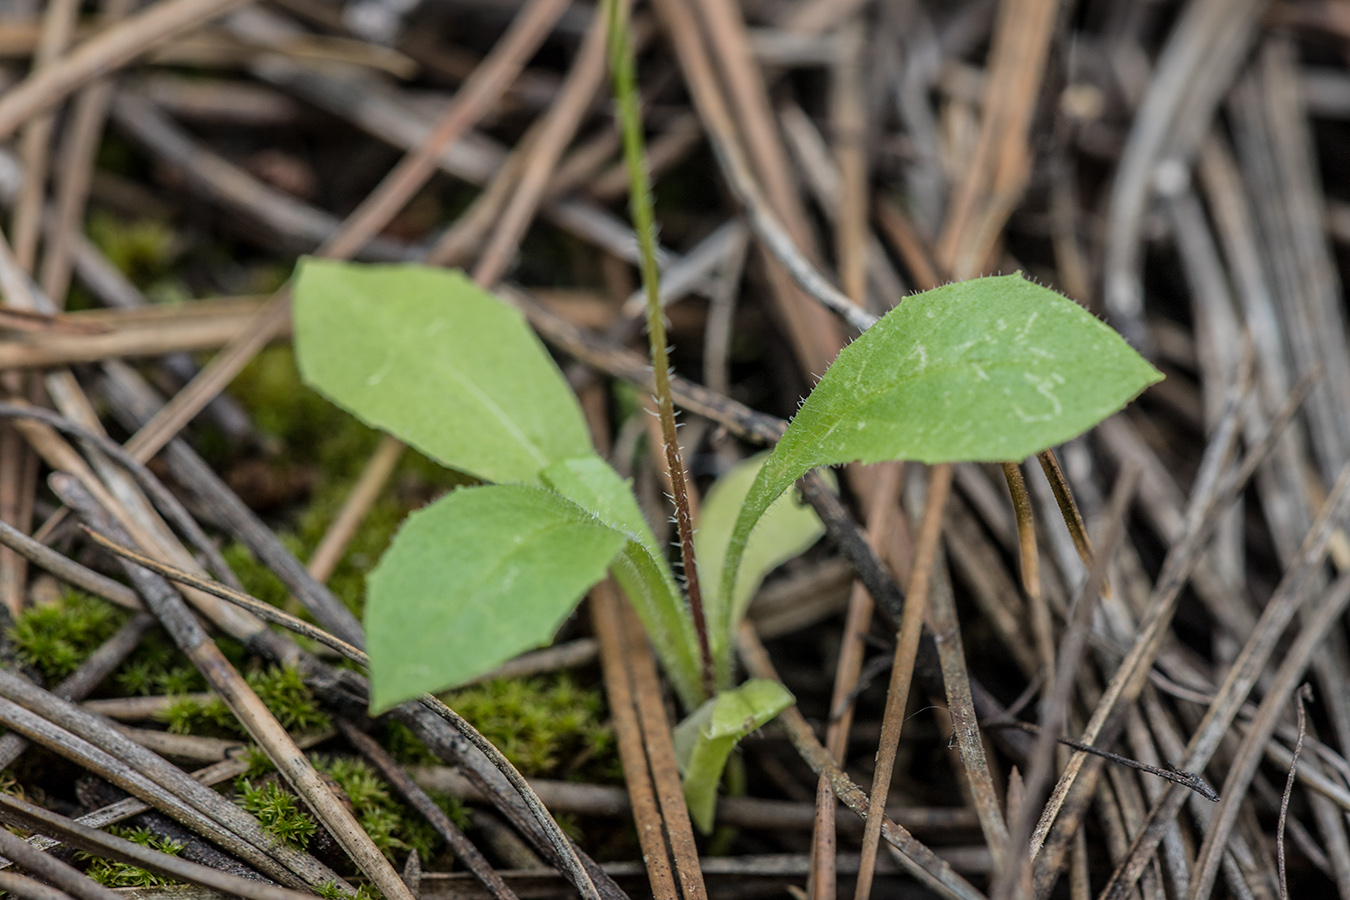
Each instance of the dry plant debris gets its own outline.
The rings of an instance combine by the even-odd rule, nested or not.
[[[352,420],[299,385],[289,344],[288,276],[298,255],[456,265],[522,311],[565,368],[601,449],[634,484],[660,540],[669,541],[663,464],[644,407],[650,389],[619,139],[605,77],[604,14],[588,3],[445,0],[14,0],[0,8],[0,608],[1,821],[6,858],[0,888],[22,897],[186,896],[184,883],[261,900],[379,893],[387,897],[859,896],[1155,898],[1350,896],[1350,649],[1343,618],[1350,595],[1350,362],[1344,288],[1350,227],[1350,29],[1338,7],[1313,0],[1160,1],[656,0],[632,9],[674,376],[693,505],[714,477],[778,437],[803,396],[850,337],[913,291],[982,274],[1020,271],[1101,315],[1168,377],[1134,406],[1028,466],[857,465],[801,484],[830,537],[765,583],[738,644],[746,673],[786,681],[798,706],[741,745],[709,839],[690,832],[668,743],[670,693],[620,597],[603,584],[549,647],[513,660],[497,679],[446,696],[451,709],[412,702],[370,721],[364,677],[331,649],[360,647],[364,580],[405,514],[465,481]],[[869,799],[889,680],[912,684],[886,796]],[[162,564],[181,587],[99,549],[81,524]],[[928,613],[894,654],[906,587],[918,584]],[[229,603],[230,589],[260,598],[279,614]],[[300,637],[273,625],[285,612],[310,623]],[[471,724],[508,753],[494,764]],[[526,797],[509,780],[519,767],[535,786]]]

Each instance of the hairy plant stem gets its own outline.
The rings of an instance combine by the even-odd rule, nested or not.
[[[686,484],[686,474],[679,447],[669,373],[666,331],[660,299],[659,273],[655,250],[655,227],[650,177],[645,164],[646,156],[637,96],[634,56],[629,31],[626,4],[621,0],[608,0],[609,55],[630,188],[630,208],[641,257],[641,274],[646,296],[646,312],[656,400],[675,513],[686,593],[699,646],[704,691],[711,697],[717,693],[716,677],[694,553],[692,519]]]

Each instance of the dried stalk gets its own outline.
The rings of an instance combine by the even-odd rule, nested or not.
[[[922,630],[927,610],[930,579],[937,562],[943,515],[951,484],[951,464],[940,464],[931,470],[928,494],[899,630],[882,726],[882,735],[870,797],[867,822],[855,895],[856,900],[866,900],[870,895],[876,855],[887,798]]]
[[[0,138],[6,138],[34,115],[50,109],[91,79],[108,73],[126,64],[153,46],[241,4],[244,0],[162,0],[155,5],[129,17],[101,34],[82,43],[60,61],[39,71],[0,98]]]

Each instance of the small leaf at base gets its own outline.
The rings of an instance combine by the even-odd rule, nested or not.
[[[761,679],[752,679],[707,701],[676,727],[674,737],[677,762],[684,780],[684,794],[694,824],[705,833],[711,832],[714,821],[718,786],[728,758],[739,741],[770,721],[795,701],[792,695],[780,682]]]
[[[717,479],[704,497],[694,540],[714,658],[721,669],[717,673],[720,684],[729,684],[731,678],[729,645],[735,629],[766,576],[781,564],[798,556],[817,541],[825,531],[814,511],[793,493],[785,493],[770,506],[749,539],[738,578],[734,596],[728,603],[722,592],[719,576],[737,516],[753,481],[768,455],[767,451],[741,461]]]

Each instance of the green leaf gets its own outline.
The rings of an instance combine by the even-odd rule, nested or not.
[[[718,671],[719,684],[728,684],[731,677],[728,648],[735,629],[766,576],[781,564],[798,556],[817,541],[825,531],[814,511],[793,493],[785,493],[770,506],[749,538],[742,561],[732,602],[726,602],[718,579],[737,517],[752,483],[770,454],[766,451],[741,461],[717,479],[704,497],[694,542],[701,578],[705,610],[709,623],[713,657],[725,671]]]
[[[580,407],[549,355],[519,313],[494,298],[458,271],[409,265],[364,265],[307,259],[300,264],[294,288],[295,337],[299,366],[306,383],[367,423],[388,432],[441,463],[486,481],[539,483],[539,471],[557,460],[591,454],[592,446]]]
[[[585,590],[602,578],[611,561],[628,539],[573,503],[549,491],[519,484],[462,488],[410,516],[370,577],[365,620],[372,673],[371,710],[373,714],[427,691],[452,686],[487,671],[523,651],[548,643]]]
[[[696,636],[690,611],[665,559],[627,483],[604,459],[592,455],[558,461],[540,473],[544,483],[631,538],[612,566],[613,574],[632,602],[665,669],[686,708],[693,708],[705,699],[701,681]]]
[[[539,472],[543,483],[583,508],[593,513],[604,522],[655,549],[656,541],[636,501],[629,482],[621,477],[603,458],[593,454],[561,460]]]
[[[722,576],[724,592],[730,593],[749,534],[767,507],[801,476],[817,466],[902,459],[937,462],[1019,460],[1078,435],[1116,411],[1162,375],[1133,351],[1115,332],[1074,302],[1017,275],[956,283],[908,298],[842,351],[801,408],[756,479],[734,530]]]
[[[779,682],[753,678],[733,690],[724,691],[706,702],[677,726],[673,735],[677,762],[684,780],[684,793],[693,822],[705,833],[711,832],[713,826],[718,786],[728,758],[739,740],[766,724],[795,701],[791,693]]]

